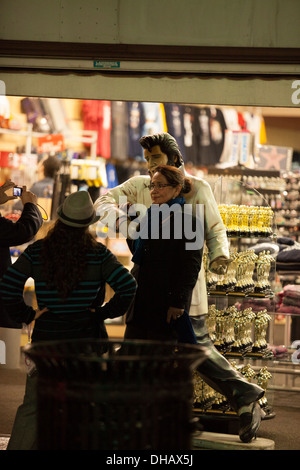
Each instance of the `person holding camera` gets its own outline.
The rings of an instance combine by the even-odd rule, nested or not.
[[[23,205],[22,213],[19,219],[15,223],[0,214],[0,281],[3,275],[11,264],[10,247],[21,245],[32,240],[42,225],[43,219],[40,211],[37,205],[37,196],[30,191],[27,190],[25,185],[21,188],[16,186],[14,182],[7,180],[0,188],[0,206],[11,200],[16,199],[18,193]],[[8,315],[0,297],[0,327],[11,328],[22,328],[22,323],[13,321]],[[13,194],[9,196],[7,192],[11,191]]]

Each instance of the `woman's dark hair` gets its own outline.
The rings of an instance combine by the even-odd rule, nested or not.
[[[173,165],[171,166],[179,167],[183,165],[183,158],[178,145],[174,137],[167,133],[157,133],[159,134],[147,135],[140,138],[139,142],[143,148],[149,151],[155,146],[159,146],[162,152],[168,156],[168,165]]]
[[[190,192],[192,188],[192,184],[190,179],[186,177],[185,176],[182,172],[182,171],[172,166],[166,165],[160,165],[154,168],[154,174],[157,172],[161,173],[167,180],[170,185],[174,186],[181,185],[182,187],[180,194],[180,195],[189,193]]]
[[[66,299],[77,286],[81,279],[87,262],[86,253],[98,245],[93,235],[88,231],[88,227],[80,228],[75,228],[68,226],[57,220],[53,227],[42,241],[42,249],[41,254],[43,269],[43,273],[46,279],[48,288],[56,288],[61,298]]]

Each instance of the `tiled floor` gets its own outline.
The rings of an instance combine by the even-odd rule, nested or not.
[[[257,434],[257,438],[268,439],[275,442],[275,450],[300,450],[300,392],[276,392],[274,396],[271,404],[274,408],[276,415],[274,419],[263,421]],[[0,367],[0,450],[5,450],[12,427],[17,408],[22,402],[24,393],[26,373],[21,369],[15,370],[5,370]]]

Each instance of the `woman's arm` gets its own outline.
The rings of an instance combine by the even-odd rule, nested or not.
[[[40,228],[43,222],[41,214],[37,206],[33,203],[27,202],[24,206],[23,211],[20,217],[17,222],[13,222],[5,217],[0,217],[0,243],[2,247],[7,245],[7,247],[20,245],[25,243],[31,240],[36,234]]]
[[[136,281],[129,271],[124,267],[110,251],[107,248],[101,266],[102,277],[104,281],[110,285],[114,292],[114,296],[102,307],[95,308],[97,313],[98,311],[103,319],[110,318],[114,318],[125,314],[135,294],[136,288]]]
[[[17,260],[14,264],[10,266],[4,274],[1,282],[0,283],[0,294],[8,314],[10,315],[11,319],[19,323],[24,323],[29,324],[35,319],[36,311],[25,303],[23,296],[24,286],[28,278],[31,277],[31,259],[28,248]]]

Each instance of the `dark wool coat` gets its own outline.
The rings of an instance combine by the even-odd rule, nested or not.
[[[31,240],[36,234],[40,228],[43,221],[42,216],[37,206],[32,203],[25,203],[21,216],[16,223],[0,215],[0,280],[4,273],[11,264],[10,247],[21,245]],[[5,310],[0,297],[0,327],[20,328],[23,326],[10,320]]]
[[[146,239],[143,247],[142,260],[139,266],[135,266],[132,273],[137,277],[138,286],[133,305],[128,313],[126,321],[127,325],[126,337],[141,339],[162,340],[168,340],[177,339],[174,324],[169,325],[166,321],[167,311],[170,306],[189,310],[190,302],[193,289],[196,283],[201,266],[202,254],[202,249],[187,250],[187,243],[194,241],[186,238],[184,230],[180,239],[176,239],[174,232],[174,215],[171,211],[170,234],[170,239]],[[196,228],[196,220],[194,216],[187,216],[182,214],[182,224],[192,224],[194,232]],[[132,248],[132,243],[128,245]]]

